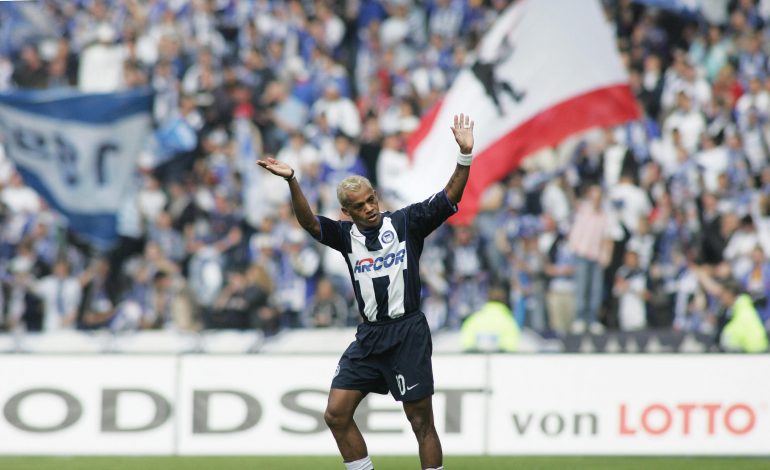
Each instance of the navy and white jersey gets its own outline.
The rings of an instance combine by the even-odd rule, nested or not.
[[[457,211],[457,206],[450,202],[445,192],[443,191],[422,202],[413,204],[394,212],[382,213],[381,226],[362,233],[352,221],[334,221],[322,216],[317,216],[321,226],[319,242],[341,252],[347,263],[360,313],[367,322],[387,321],[418,312],[420,307],[421,282],[419,276],[419,261],[425,238],[447,219]]]

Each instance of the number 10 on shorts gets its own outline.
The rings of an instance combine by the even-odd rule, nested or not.
[[[401,374],[397,374],[396,376],[396,380],[399,391],[403,397],[407,391],[411,390],[420,384],[418,383],[408,386],[406,384],[404,376]]]
[[[396,380],[399,391],[403,397],[404,394],[405,396],[406,390],[406,385],[404,376],[401,374],[397,374],[396,376]]]

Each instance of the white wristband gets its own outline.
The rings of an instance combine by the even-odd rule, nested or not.
[[[457,157],[457,162],[459,165],[466,166],[470,166],[472,162],[473,157],[472,153],[470,154],[464,154],[460,152]]]

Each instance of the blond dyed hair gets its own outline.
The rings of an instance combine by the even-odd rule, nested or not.
[[[339,202],[343,207],[347,207],[348,203],[348,193],[360,191],[363,188],[374,190],[370,181],[365,177],[358,175],[353,175],[348,177],[347,177],[340,182],[337,187],[337,197]]]

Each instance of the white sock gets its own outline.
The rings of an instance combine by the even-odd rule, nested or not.
[[[374,468],[369,456],[364,457],[366,458],[361,459],[351,462],[345,462],[344,464],[347,470],[373,470]]]
[[[445,468],[442,466],[435,468],[428,468],[424,470],[442,470]]]

